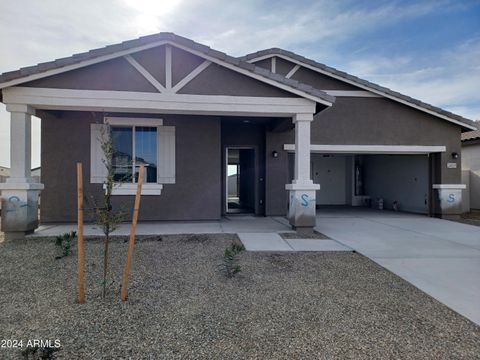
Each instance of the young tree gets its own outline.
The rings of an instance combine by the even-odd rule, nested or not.
[[[106,286],[108,270],[108,253],[111,234],[124,219],[124,213],[121,211],[114,211],[111,202],[111,197],[114,184],[114,180],[115,170],[113,162],[114,149],[113,140],[111,134],[111,129],[109,125],[105,125],[101,131],[100,142],[104,157],[103,162],[107,171],[106,178],[103,186],[104,188],[103,199],[101,203],[95,205],[95,216],[97,224],[101,226],[104,234],[103,275],[103,299],[106,295]]]

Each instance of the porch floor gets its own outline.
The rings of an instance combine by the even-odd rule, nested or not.
[[[262,217],[233,215],[223,218],[218,221],[200,221],[184,222],[180,221],[144,222],[137,224],[136,235],[156,235],[179,234],[194,234],[207,233],[211,234],[220,233],[268,233],[291,232],[292,230],[287,220],[283,217]],[[57,236],[72,231],[76,231],[77,227],[74,222],[69,224],[48,224],[42,225],[32,234],[27,237],[38,237]],[[103,235],[100,226],[93,224],[85,224],[83,233],[87,236],[96,236]],[[130,223],[121,224],[112,234],[122,236],[130,234]]]

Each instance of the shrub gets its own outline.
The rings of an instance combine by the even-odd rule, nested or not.
[[[238,263],[238,254],[245,250],[244,244],[234,242],[226,248],[224,252],[223,262],[219,266],[220,270],[224,273],[227,278],[231,278],[241,271],[241,267]]]
[[[73,232],[62,234],[64,235],[57,236],[55,240],[55,244],[60,250],[62,255],[56,256],[56,259],[61,259],[61,258],[69,256],[71,252],[71,247],[72,247],[77,235],[76,231],[71,231]]]
[[[59,348],[49,347],[40,347],[36,346],[32,347],[29,346],[21,352],[24,359],[27,360],[51,360],[55,359],[55,352],[59,351],[60,349]]]

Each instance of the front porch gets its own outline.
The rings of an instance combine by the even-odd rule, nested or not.
[[[292,232],[288,220],[283,217],[266,217],[244,216],[232,216],[216,221],[173,221],[151,222],[142,222],[137,224],[136,231],[136,235],[157,235],[190,234],[210,234],[233,233],[269,233]],[[29,238],[54,236],[77,230],[76,224],[50,224],[41,226],[32,234],[28,235]],[[94,224],[86,224],[83,232],[87,236],[103,236],[101,228]],[[113,233],[114,236],[128,236],[130,232],[130,223],[123,223]]]

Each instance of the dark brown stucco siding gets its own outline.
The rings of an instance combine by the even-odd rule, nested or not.
[[[132,57],[141,65],[155,78],[165,87],[165,46],[161,46],[146,50],[132,54]]]
[[[281,58],[277,57],[276,58],[276,73],[280,74],[284,76],[288,74],[293,68],[296,64]]]
[[[293,131],[283,132],[272,132],[266,131],[266,180],[266,207],[265,212],[267,216],[283,216],[287,214],[288,195],[285,186],[289,182],[288,153],[282,149],[285,143],[291,143],[294,135]],[[275,150],[278,154],[278,158],[274,158],[271,153]]]
[[[440,160],[435,169],[437,176],[436,181],[446,184],[456,184],[461,183],[461,155],[460,127],[438,118],[387,99],[375,98],[353,98],[337,97],[335,104],[327,110],[316,115],[315,119],[312,124],[312,144],[359,145],[431,145],[446,146],[446,151],[439,156]],[[267,132],[266,137],[267,170],[266,183],[266,215],[273,215],[285,214],[287,207],[287,194],[283,187],[288,180],[288,158],[286,152],[282,150],[285,143],[294,144],[294,130],[276,133]],[[447,162],[457,162],[457,169],[447,169]],[[274,150],[279,151],[279,157],[275,159],[267,157]],[[455,161],[451,155],[453,151],[460,155]]]
[[[442,162],[441,177],[443,183],[461,183],[461,160],[457,158],[457,169],[447,169],[447,162],[452,162],[451,152],[461,153],[460,127],[444,120],[384,98],[343,98],[339,97],[331,108],[318,114],[312,124],[312,143],[319,144],[349,144],[372,145],[433,145],[446,146],[446,152],[441,155]]]
[[[186,76],[198,66],[206,60],[202,58],[197,56],[196,56],[178,48],[172,47],[172,85],[174,86],[182,79]]]
[[[186,94],[211,95],[249,96],[266,97],[296,97],[295,95],[269,85],[249,77],[215,64],[211,65],[179,91],[179,93]]]
[[[118,58],[112,60],[48,77],[23,84],[22,86],[53,88],[75,89],[86,90],[102,90],[125,91],[158,92],[140,73],[123,58]]]
[[[154,220],[208,220],[219,219],[221,215],[221,197],[220,120],[216,117],[207,117],[164,115],[164,125],[176,126],[176,184],[165,184],[161,196],[143,196],[139,219],[143,221]],[[84,165],[85,187],[86,196],[101,196],[102,184],[90,184],[90,123],[101,120],[101,114],[94,114],[87,112],[64,112],[60,118],[42,115],[42,181],[45,185],[45,189],[42,193],[41,208],[41,222],[70,222],[76,219],[75,163],[80,160]],[[134,196],[114,196],[114,205],[125,208],[129,218]]]
[[[323,90],[363,90],[359,88],[342,81],[333,78],[319,73],[315,71],[308,69],[302,67],[294,73],[291,79],[310,85],[318,89]]]
[[[253,63],[254,65],[268,70],[271,71],[271,58],[267,58]]]

